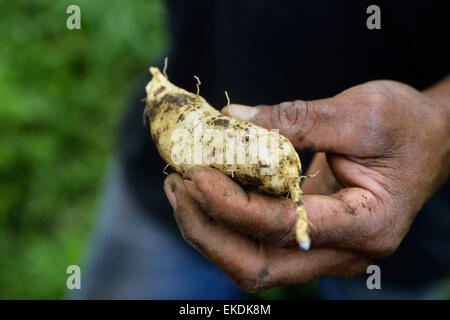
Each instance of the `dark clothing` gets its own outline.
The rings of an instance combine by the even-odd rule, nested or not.
[[[443,1],[379,1],[375,2],[381,9],[381,30],[369,30],[366,26],[367,8],[373,1],[350,0],[344,1],[329,0],[301,1],[232,1],[228,0],[204,1],[169,1],[171,44],[169,56],[168,74],[171,81],[182,88],[195,92],[194,73],[202,80],[201,95],[219,109],[226,104],[224,90],[228,91],[232,102],[251,105],[269,104],[298,99],[310,100],[333,96],[343,90],[370,80],[387,79],[401,81],[421,90],[437,82],[450,72],[450,20]],[[393,255],[377,262],[382,271],[383,281],[398,285],[413,286],[440,279],[450,272],[450,183],[448,181],[423,207],[403,242]],[[164,163],[159,156],[152,142],[147,128],[141,125],[144,105],[138,101],[144,94],[145,81],[150,79],[149,74],[139,85],[129,113],[126,118],[120,142],[121,158],[128,185],[137,202],[145,209],[152,212],[161,225],[174,232],[178,232],[162,188]],[[307,166],[313,155],[301,155],[302,162]]]

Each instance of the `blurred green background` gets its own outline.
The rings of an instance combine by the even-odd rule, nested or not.
[[[18,0],[20,1],[0,1],[0,298],[63,298],[65,291],[68,265],[81,263],[96,211],[97,200],[108,159],[114,149],[118,121],[124,109],[126,99],[137,79],[148,67],[150,59],[162,51],[167,41],[164,31],[164,5],[158,0],[134,1],[112,0],[104,1]],[[81,7],[81,30],[67,30],[66,25],[66,7],[75,3]]]

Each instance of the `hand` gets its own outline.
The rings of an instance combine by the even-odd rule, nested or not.
[[[190,170],[184,180],[178,174],[172,174],[166,179],[164,188],[175,213],[175,217],[185,240],[218,266],[241,288],[247,291],[256,291],[273,287],[301,283],[322,276],[350,277],[363,272],[373,259],[386,256],[394,252],[406,234],[416,214],[425,201],[448,176],[450,169],[450,99],[435,96],[441,92],[450,93],[449,86],[438,86],[441,90],[431,90],[425,94],[401,83],[390,81],[375,81],[356,86],[328,99],[313,101],[294,101],[272,106],[247,107],[234,104],[222,111],[233,116],[250,121],[267,128],[278,128],[293,144],[300,153],[317,152],[310,171],[321,170],[317,176],[304,183],[304,201],[308,216],[314,227],[310,230],[312,249],[306,252],[299,249],[295,239],[295,213],[290,200],[257,193],[247,193],[224,174],[214,169],[197,167]]]

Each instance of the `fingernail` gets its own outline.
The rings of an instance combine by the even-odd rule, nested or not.
[[[189,180],[183,180],[184,185],[187,190],[192,197],[198,202],[203,202],[203,196],[201,192],[197,186],[193,181]]]
[[[177,205],[177,201],[175,193],[176,186],[175,182],[171,182],[167,189],[166,194],[167,197],[169,202],[173,209],[176,209]]]
[[[221,111],[222,113],[228,116],[230,115],[228,110],[228,106],[226,106],[222,108]]]
[[[242,105],[236,104],[230,104],[227,108],[227,112],[228,112],[230,116],[238,118],[242,120],[249,120],[253,118],[257,113],[258,111],[256,107],[250,107]]]

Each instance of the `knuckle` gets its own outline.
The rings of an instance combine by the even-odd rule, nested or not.
[[[394,253],[396,250],[399,244],[399,242],[395,241],[386,241],[386,242],[381,244],[378,249],[379,257],[386,257]]]
[[[236,285],[243,291],[251,293],[261,291],[268,288],[270,284],[271,280],[271,275],[267,267],[258,265],[252,266],[245,265],[239,264],[241,265],[236,266],[232,276],[230,277]]]
[[[388,89],[384,86],[382,86],[378,84],[373,83],[369,83],[366,88],[367,92],[366,98],[369,105],[381,110],[385,109],[390,103],[390,99],[391,99]]]
[[[350,278],[355,277],[365,272],[370,264],[370,262],[363,260],[356,262],[351,264],[347,267],[345,272],[340,276],[343,278]]]
[[[370,264],[371,264],[371,261],[367,260],[363,260],[353,264],[353,265],[350,269],[349,275],[352,277],[355,277],[365,272]]]
[[[299,140],[303,140],[310,131],[313,124],[313,110],[312,105],[309,101],[296,100],[292,102],[284,102],[279,104],[272,107],[272,114],[271,116],[274,127],[282,128],[287,131],[288,134],[295,134]]]
[[[394,253],[400,244],[408,229],[402,219],[400,220],[403,215],[398,214],[398,209],[396,209],[395,204],[390,205],[385,203],[380,211],[381,213],[375,217],[370,222],[370,226],[367,230],[363,241],[364,245],[362,250],[367,257],[380,258],[386,257]],[[386,200],[390,202],[394,200]]]
[[[278,105],[276,110],[279,115],[280,119],[280,122],[285,124],[288,125],[293,126],[298,123],[300,109],[303,107],[298,103],[294,102],[285,102]]]
[[[189,244],[194,247],[195,247],[196,242],[197,242],[195,238],[192,233],[185,229],[181,229],[181,233],[184,240]]]
[[[373,93],[368,97],[369,101],[369,106],[370,110],[369,117],[369,123],[373,129],[380,129],[385,128],[385,125],[389,119],[393,116],[393,109],[390,103],[384,95],[380,93]]]
[[[180,227],[180,230],[183,238],[185,242],[192,246],[193,247],[197,247],[198,242],[191,232],[190,232],[187,230]]]
[[[259,284],[253,279],[245,277],[241,277],[239,278],[234,280],[235,283],[238,288],[245,292],[250,293],[258,292]]]
[[[206,249],[207,247],[207,243],[200,237],[196,236],[196,233],[189,229],[187,230],[182,230],[180,229],[184,241],[192,247],[203,253]]]
[[[246,275],[242,276],[235,277],[233,280],[237,287],[242,290],[249,293],[253,293],[261,291],[265,289],[266,287],[266,282],[267,281],[263,280],[257,278],[259,277]]]
[[[368,106],[368,114],[366,126],[368,129],[370,139],[373,143],[375,149],[380,149],[379,151],[385,151],[387,148],[392,147],[401,136],[401,121],[399,121],[399,111],[386,88],[379,88],[371,91],[367,96]]]
[[[450,122],[450,117],[449,113],[445,111],[439,106],[440,107],[436,109],[435,108],[436,112],[430,112],[432,118],[431,123],[432,121],[433,125],[428,127],[432,131],[428,134],[438,141],[443,139],[444,138],[448,139],[450,133],[448,130],[448,125]]]
[[[386,257],[394,253],[397,248],[399,244],[399,242],[393,240],[388,237],[384,238],[386,239],[379,239],[383,237],[379,237],[379,238],[373,241],[370,241],[366,243],[365,249],[364,251],[369,255],[373,257],[380,258]]]
[[[392,96],[389,89],[386,85],[380,85],[377,80],[376,82],[370,82],[364,85],[364,89],[363,93],[364,103],[372,112],[371,116],[376,120],[380,120],[381,124],[383,121],[391,116],[392,106]]]
[[[192,224],[188,223],[185,218],[186,214],[186,210],[183,206],[179,206],[175,212],[174,211],[174,216],[179,228],[184,240],[191,245],[195,244],[197,242],[195,236],[195,234],[192,229]]]
[[[272,241],[269,241],[273,246],[278,247],[285,247],[293,243],[297,244],[296,239],[296,233],[295,229],[297,218],[297,214],[291,208],[287,208],[286,211],[287,213],[283,215],[278,215],[279,222],[275,223],[276,225],[281,226],[273,232]]]
[[[343,278],[349,278],[357,276],[366,271],[367,268],[370,264],[373,258],[369,258],[364,255],[352,253],[351,259],[345,259],[339,263],[328,266],[326,270],[323,275],[328,276]]]
[[[449,132],[448,129],[448,125],[450,122],[450,116],[448,116],[448,113],[443,113],[445,114],[439,114],[440,116],[436,118],[435,123],[436,121],[435,132],[436,133],[440,134],[438,135],[440,136],[443,134],[441,133]]]

